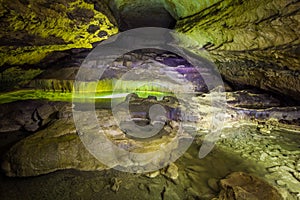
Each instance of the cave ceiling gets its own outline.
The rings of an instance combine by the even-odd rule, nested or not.
[[[43,70],[62,66],[60,60],[68,58],[73,59],[77,53],[93,48],[98,43],[119,32],[134,28],[149,26],[172,28],[191,39],[179,41],[184,48],[197,54],[204,50],[208,51],[211,59],[217,66],[224,80],[234,87],[254,87],[296,100],[300,100],[299,20],[300,1],[272,0],[263,1],[257,0],[208,0],[204,1],[152,0],[147,1],[119,0],[111,1],[105,0],[101,1],[91,0],[59,0],[52,3],[42,0],[17,0],[13,2],[6,0],[2,0],[0,6],[1,27],[0,32],[0,64],[3,77],[9,76],[17,71],[24,70],[24,74],[29,74],[26,79],[32,79]],[[82,60],[77,60],[66,64],[68,67],[79,66]]]

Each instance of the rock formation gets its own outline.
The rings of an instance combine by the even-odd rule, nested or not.
[[[29,1],[1,1],[0,7],[1,13],[1,44],[0,55],[1,59],[0,66],[28,64],[36,64],[42,60],[48,62],[54,59],[58,59],[67,55],[61,51],[77,48],[91,48],[93,43],[101,41],[118,32],[118,30],[114,24],[115,22],[106,4],[99,4],[94,5],[83,0],[73,1],[58,1],[51,3],[44,1]],[[56,52],[56,54],[48,57],[52,52]]]
[[[222,188],[218,199],[227,200],[235,199],[244,200],[257,200],[261,199],[272,200],[281,200],[282,198],[276,189],[272,188],[270,185],[256,177],[254,177],[245,173],[237,172],[231,174],[227,177],[226,178],[221,180],[220,184]]]
[[[136,152],[147,152],[157,149],[175,137],[180,122],[184,122],[183,130],[190,133],[180,136],[188,138],[196,136],[195,144],[200,145],[211,130],[211,110],[220,111],[218,115],[225,120],[224,130],[219,134],[214,153],[223,152],[232,153],[236,156],[255,162],[257,169],[251,171],[266,171],[264,178],[268,183],[244,172],[233,173],[228,176],[211,177],[203,182],[211,191],[200,192],[193,182],[198,184],[202,178],[198,176],[200,171],[205,171],[201,165],[187,167],[185,175],[182,165],[172,163],[164,169],[148,174],[148,177],[158,177],[162,173],[173,185],[188,180],[187,186],[183,187],[188,196],[179,195],[167,186],[156,190],[143,184],[138,187],[150,193],[154,191],[162,198],[169,199],[191,198],[218,199],[297,199],[300,194],[299,142],[300,122],[300,50],[299,27],[300,2],[293,0],[208,0],[204,1],[196,0],[183,1],[179,0],[57,0],[51,3],[44,0],[1,0],[0,8],[0,139],[17,133],[22,135],[22,140],[13,142],[6,146],[12,148],[0,152],[3,157],[2,167],[7,176],[23,177],[39,175],[66,169],[75,169],[83,171],[99,171],[117,166],[106,166],[95,158],[84,146],[80,138],[81,131],[76,130],[73,122],[72,109],[76,103],[82,103],[78,97],[71,106],[74,81],[79,68],[86,57],[96,45],[121,31],[146,26],[154,26],[174,29],[179,35],[177,43],[187,51],[199,55],[205,54],[217,67],[224,81],[226,92],[222,93],[227,99],[227,105],[223,104],[225,112],[218,107],[210,107],[210,100],[219,96],[214,96],[216,90],[209,91],[202,77],[188,61],[169,52],[155,50],[148,52],[144,50],[130,52],[115,60],[98,83],[93,80],[78,86],[86,85],[88,89],[96,87],[97,96],[96,105],[100,125],[104,127],[104,133],[115,144]],[[184,99],[178,104],[170,94],[170,84],[163,88],[154,85],[147,85],[140,88],[142,92],[131,101],[132,121],[149,128],[162,125],[161,132],[150,141],[140,141],[128,136],[131,127],[127,113],[121,125],[115,122],[111,112],[106,109],[112,105],[106,101],[111,94],[113,83],[129,70],[142,68],[149,73],[165,74],[192,83],[195,94],[192,98]],[[167,111],[158,113],[167,116],[167,121],[162,118],[153,120],[150,113],[140,109],[149,109],[155,103],[157,109],[164,107]],[[122,81],[117,92],[129,94],[136,85],[136,81]],[[109,187],[116,193],[121,190],[121,180],[112,177]],[[83,111],[82,120],[89,129],[90,113]],[[120,162],[129,166],[134,164],[133,160],[119,157]],[[181,111],[186,112],[189,107],[188,117],[177,115]],[[144,160],[139,163],[140,167],[149,164]],[[136,74],[142,84],[149,81],[142,82],[143,76]],[[182,91],[182,87],[177,87],[175,91]],[[166,165],[167,161],[163,160],[161,165]],[[177,149],[176,143],[171,149]],[[135,129],[136,134],[142,129]],[[95,72],[90,70],[87,74]]]

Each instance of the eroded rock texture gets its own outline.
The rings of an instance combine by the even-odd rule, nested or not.
[[[0,133],[3,133],[17,131],[21,131],[34,132],[46,125],[53,120],[58,118],[58,113],[63,110],[64,106],[68,103],[58,102],[36,101],[20,101],[7,104],[1,104],[0,107]]]
[[[199,49],[204,48],[208,50],[224,78],[236,85],[248,85],[290,96],[296,99],[300,99],[300,82],[299,68],[300,70],[299,49],[299,11],[300,3],[297,1],[272,0],[264,1],[254,0],[256,1],[221,1],[211,6],[192,16],[178,21],[177,26],[177,30],[192,39],[192,43],[185,42],[186,47],[193,50],[197,53]]]
[[[159,176],[160,172],[177,184],[186,181],[188,186],[183,191],[191,194],[193,199],[204,198],[205,191],[198,187],[202,180],[215,192],[221,191],[219,199],[281,199],[280,195],[289,199],[299,198],[300,165],[299,160],[299,120],[300,108],[296,106],[284,107],[290,105],[270,93],[257,93],[255,88],[259,88],[298,100],[300,99],[299,22],[299,1],[287,0],[242,0],[191,0],[187,1],[171,0],[113,0],[58,0],[51,2],[44,0],[18,0],[14,1],[2,0],[0,4],[0,91],[29,87],[37,89],[34,94],[22,94],[22,90],[1,95],[1,103],[25,99],[46,97],[57,102],[61,94],[71,94],[75,77],[79,67],[94,45],[118,32],[116,25],[122,30],[146,26],[172,27],[177,19],[177,31],[191,38],[190,42],[184,40],[180,42],[187,49],[197,53],[204,49],[209,51],[211,58],[217,65],[231,92],[226,93],[229,108],[225,115],[225,127],[216,146],[217,150],[236,154],[246,161],[254,161],[258,169],[246,169],[252,172],[268,171],[264,178],[280,189],[280,194],[272,187],[263,181],[244,173],[234,173],[221,181],[219,186],[217,178],[211,178],[207,170],[217,166],[212,161],[208,168],[204,162],[196,164],[199,159],[189,162],[185,161],[183,165],[187,174],[183,176],[183,167],[172,164],[159,172],[153,172],[149,177]],[[74,127],[70,104],[49,101],[20,101],[0,105],[0,133],[7,135],[17,131],[31,135],[13,145],[2,158],[2,168],[7,175],[16,177],[35,176],[65,169],[75,169],[85,171],[94,171],[108,169],[86,150],[78,135],[83,134]],[[155,60],[169,66],[168,74],[180,75],[190,81],[197,81],[201,95],[192,99],[186,104],[192,111],[183,129],[197,136],[197,143],[211,130],[211,111],[206,101],[211,97],[202,81],[191,72],[186,62],[179,58],[166,54],[158,56],[154,53]],[[178,127],[176,112],[169,105],[168,116],[173,120],[168,120],[155,140],[144,142],[134,140],[126,135],[130,127],[126,120],[120,128],[108,110],[98,110],[99,122],[108,138],[116,144],[137,152],[147,152],[158,149],[176,135]],[[112,70],[107,72],[106,79],[99,87],[103,91],[110,91],[112,78],[120,78],[119,74],[135,67],[143,67],[140,60],[144,61],[152,55],[130,54],[113,63]],[[149,102],[158,103],[153,96],[147,99],[135,99],[132,113],[140,124],[149,124],[148,113],[139,111],[141,107],[149,107]],[[152,195],[157,194],[164,199],[183,199],[167,187],[156,189],[143,185],[138,188],[143,188]],[[121,181],[113,177],[111,189],[118,193]],[[94,128],[89,121],[91,112],[81,116],[87,128]],[[118,158],[128,166],[136,163],[122,155]],[[226,166],[226,156],[216,161],[218,168]],[[169,154],[162,153],[158,156],[168,159]],[[132,85],[128,84],[123,89],[130,90]],[[165,123],[158,119],[153,125]],[[246,86],[250,86],[251,90],[240,90]],[[147,69],[149,73],[157,73],[151,68]],[[138,163],[144,165],[149,164],[144,160]],[[253,128],[243,132],[248,126]],[[171,149],[178,148],[176,143]],[[141,103],[149,101],[147,106]],[[204,172],[200,177],[199,170]],[[140,148],[145,144],[148,148]],[[175,74],[173,68],[179,71]]]
[[[195,15],[196,14],[212,6],[217,3],[222,2],[222,0],[202,0],[204,1],[194,0],[185,1],[177,0],[163,0],[165,7],[176,19],[180,19]]]
[[[10,132],[18,130],[35,131],[35,133],[16,143],[2,158],[3,161],[1,165],[7,176],[34,176],[64,169],[77,169],[85,171],[94,171],[106,169],[106,166],[101,163],[92,155],[88,151],[84,146],[77,134],[72,115],[72,109],[70,103],[37,101],[24,101],[10,104],[2,104],[0,109],[3,113],[0,123],[0,133]]]
[[[0,15],[1,19],[0,28],[0,33],[1,37],[0,41],[0,66],[5,65],[34,64],[38,63],[43,59],[49,59],[46,57],[50,52],[61,51],[76,48],[91,48],[93,43],[101,41],[118,32],[114,23],[114,19],[105,3],[100,3],[92,4],[82,0],[59,0],[54,2],[50,2],[42,0],[11,1],[5,0],[0,2]],[[60,53],[55,58],[62,56]]]
[[[47,127],[24,139],[16,143],[3,157],[2,168],[7,176],[16,176],[20,177],[29,176],[36,176],[42,174],[46,174],[55,171],[65,169],[75,169],[85,171],[95,171],[110,168],[119,164],[126,167],[137,167],[144,168],[154,165],[167,165],[170,157],[178,155],[176,151],[179,141],[175,140],[179,127],[178,123],[172,120],[166,125],[162,126],[160,130],[157,130],[158,134],[153,140],[149,140],[139,141],[126,136],[126,132],[121,128],[126,128],[126,126],[119,126],[116,122],[114,117],[110,111],[101,109],[96,111],[102,131],[95,130],[95,124],[91,123],[93,114],[87,111],[79,111],[81,116],[80,125],[84,125],[84,129],[91,131],[82,133],[81,129],[76,131],[71,111],[72,109],[70,104],[62,104],[57,103],[56,107],[61,106],[60,110],[56,112],[56,117],[51,120],[49,116],[55,109],[55,104],[42,106],[38,107],[36,115],[40,118],[47,118],[50,122]],[[117,146],[129,150],[121,154],[117,151],[112,155],[107,152],[107,145],[99,139],[101,134],[105,134],[106,137]],[[141,106],[132,112],[137,123],[144,123],[149,121],[148,113],[142,116],[136,116],[137,114],[144,112],[145,108]],[[114,166],[106,166],[99,161],[96,157],[104,152],[107,153],[107,159],[117,159]],[[145,153],[157,151],[155,155],[162,159],[152,160],[146,155],[142,155],[143,159],[134,156],[130,156],[129,152]],[[27,108],[23,109],[23,114],[13,114],[18,117],[16,120],[24,116],[26,121],[30,112],[30,106]],[[152,105],[154,100],[150,98],[148,99],[138,99],[139,101],[146,100],[146,106]],[[182,134],[179,139],[182,141],[191,136],[187,134]],[[172,154],[168,154],[163,151],[158,151],[163,146],[167,152],[171,149]],[[28,105],[39,106],[39,102],[27,102]],[[167,175],[176,178],[171,168]],[[171,103],[163,102],[158,102],[167,107]],[[12,127],[20,128],[20,127],[13,123]],[[155,124],[159,122],[152,119]],[[81,136],[86,134],[90,137]],[[15,103],[10,105],[15,107]],[[2,124],[7,121],[3,120]],[[135,100],[132,104],[136,103]],[[92,151],[93,155],[89,152]]]
[[[45,129],[21,141],[11,148],[7,155],[6,155],[2,164],[2,167],[8,176],[34,176],[64,169],[77,169],[85,171],[91,171],[102,170],[107,167],[101,163],[89,153],[82,143],[76,132],[76,130],[72,119],[62,119],[57,121]]]
[[[272,200],[281,200],[282,198],[279,194],[277,190],[269,185],[269,184],[263,181],[258,178],[245,173],[240,172],[236,172],[231,174],[225,179],[221,180],[220,184],[222,188],[221,192],[219,196],[219,199],[226,200],[236,199],[243,200],[250,200],[248,199],[255,200],[263,199]]]

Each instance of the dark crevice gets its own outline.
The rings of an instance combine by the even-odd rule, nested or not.
[[[146,5],[127,5],[120,8],[116,8],[115,5],[110,5],[113,14],[116,19],[120,32],[136,28],[147,27],[159,27],[163,28],[174,29],[174,28],[176,24],[176,19],[172,17],[172,15],[162,6],[155,6],[151,7],[151,3]]]

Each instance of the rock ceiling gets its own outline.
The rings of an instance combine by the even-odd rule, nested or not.
[[[151,25],[155,26],[174,27],[179,32],[190,38],[192,42],[182,41],[182,45],[189,50],[198,53],[205,49],[210,53],[211,58],[216,64],[224,79],[234,86],[250,86],[272,92],[296,100],[300,100],[300,76],[299,72],[300,66],[299,53],[299,2],[290,0],[246,1],[222,0],[200,1],[195,0],[191,1],[163,0],[140,1],[120,0],[111,1],[79,0],[60,0],[53,3],[48,3],[44,0],[30,1],[14,1],[2,0],[0,6],[1,15],[0,71],[7,76],[14,74],[16,70],[32,68],[28,76],[24,79],[33,79],[40,71],[35,70],[55,67],[52,63],[66,57],[76,54],[76,49],[91,48],[98,42],[102,41],[118,32],[118,23],[120,30],[125,29]],[[1,79],[3,87],[8,80]],[[4,71],[11,67],[10,71]]]

